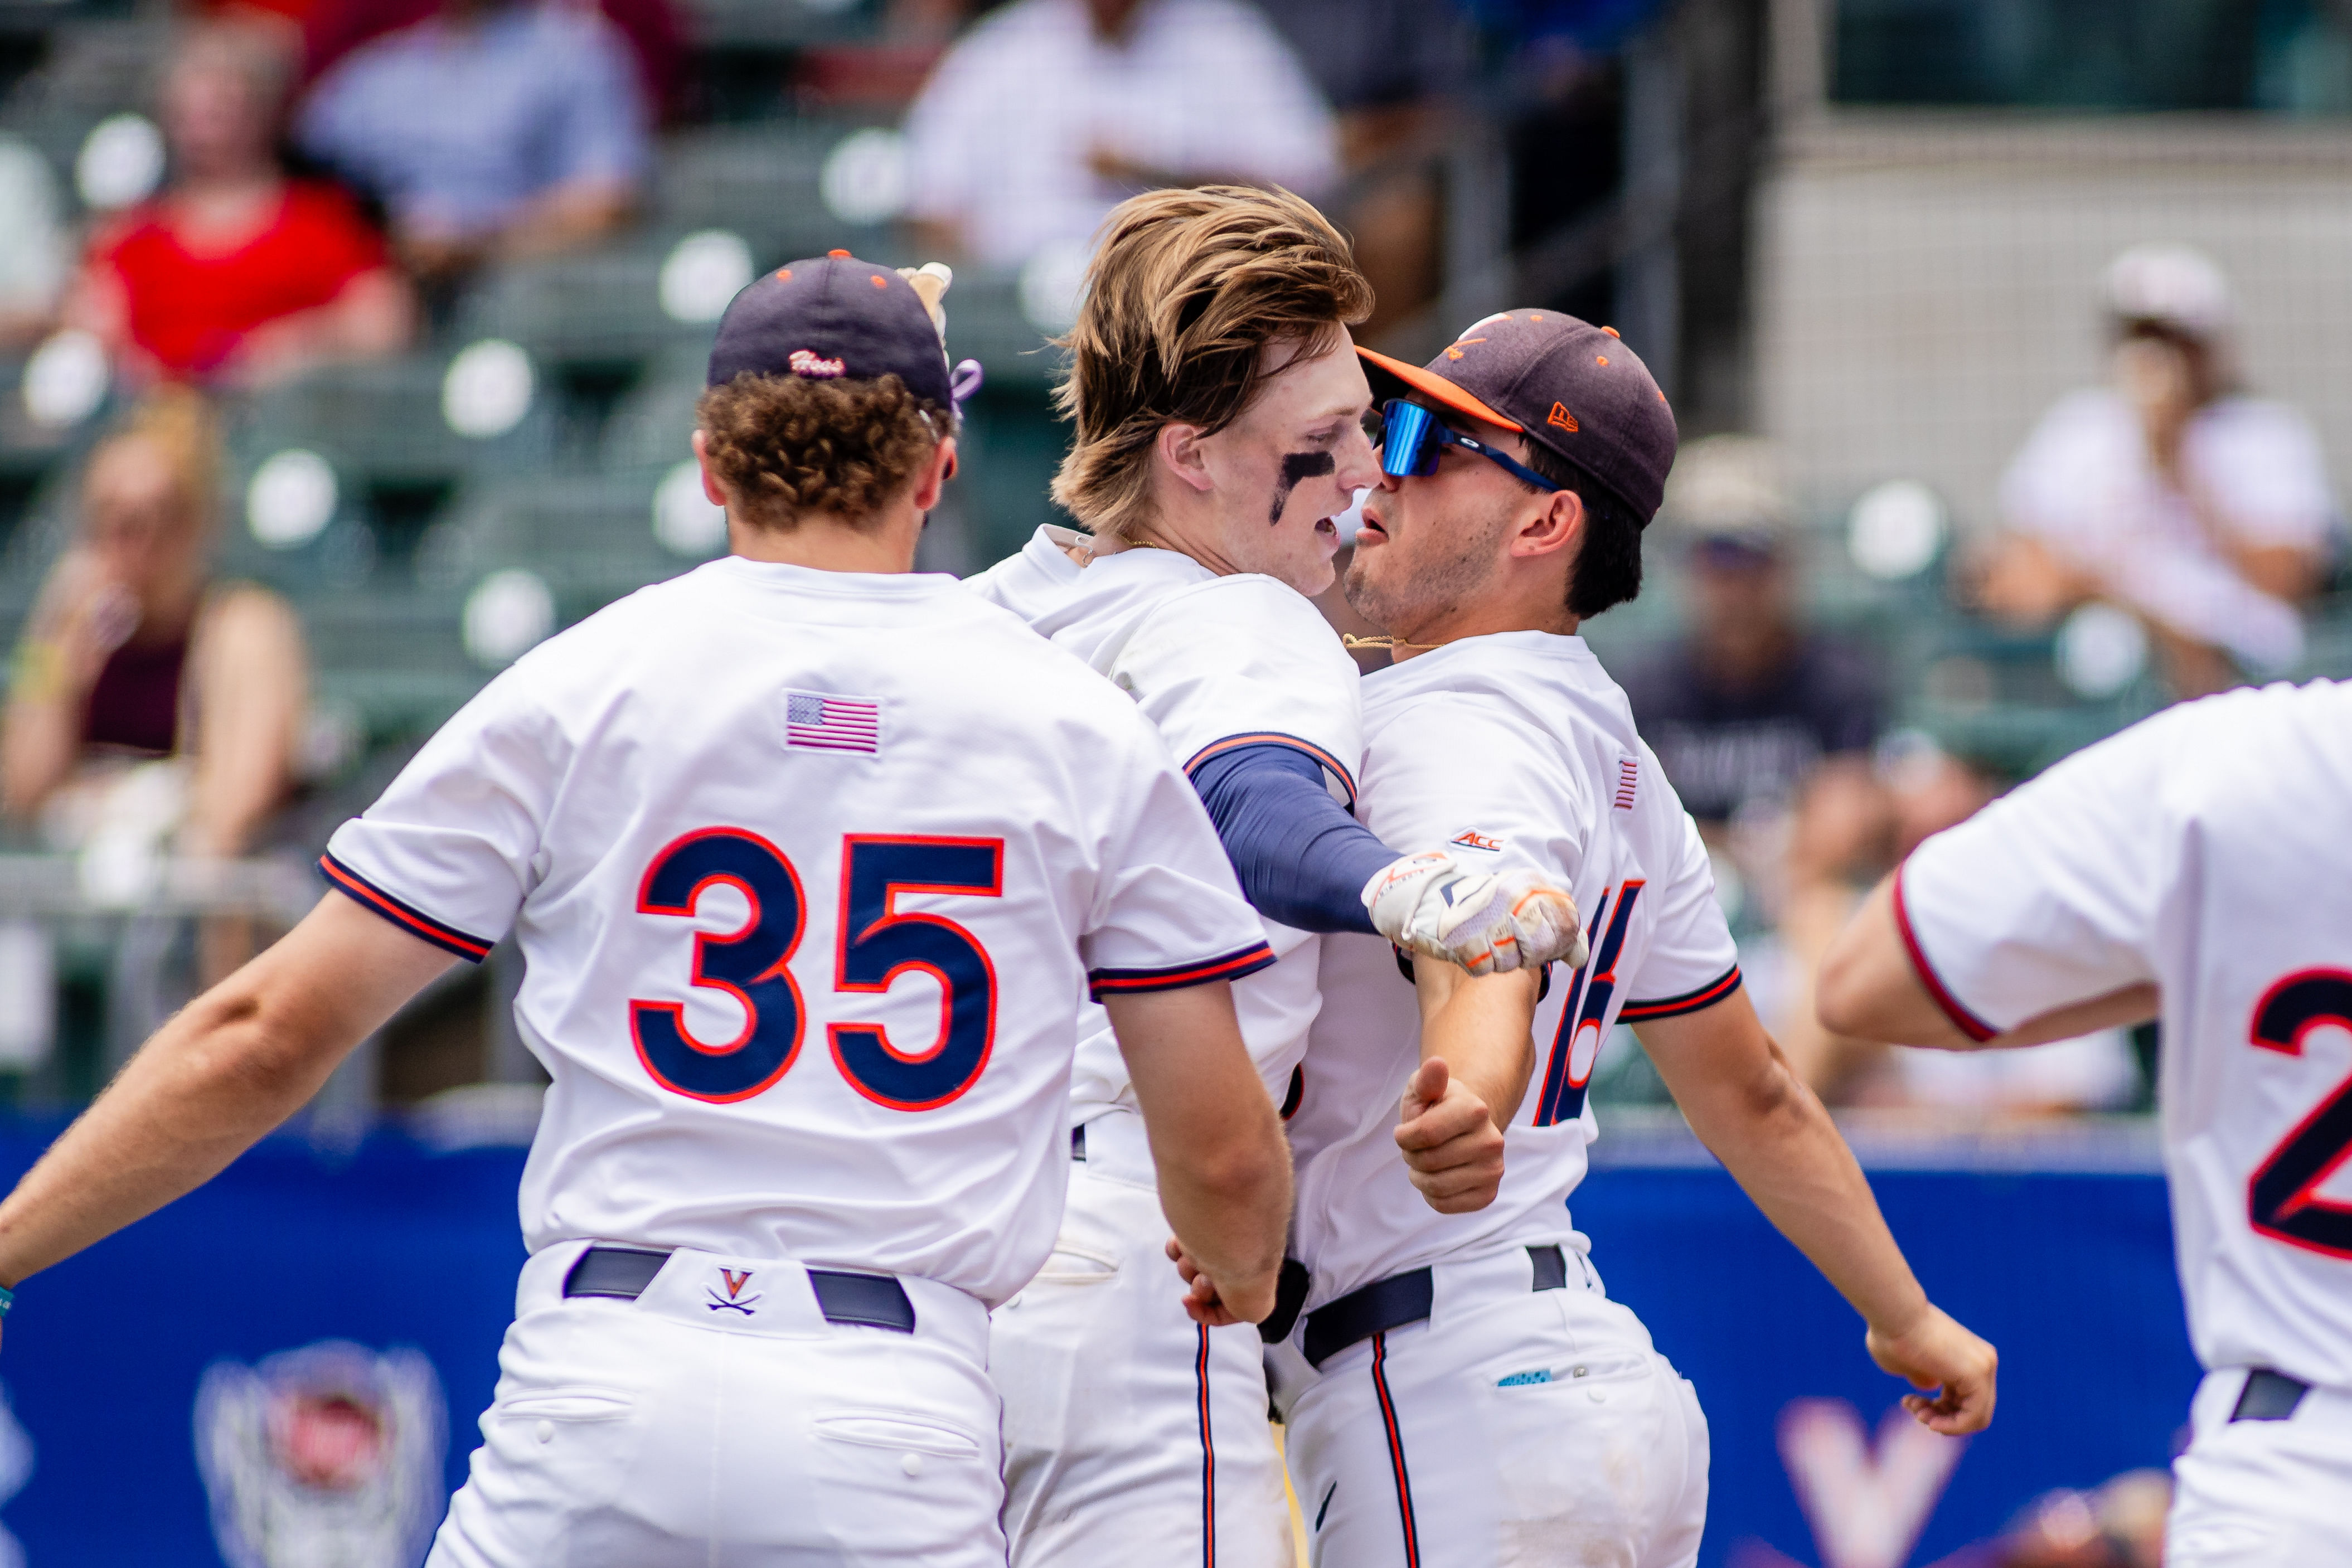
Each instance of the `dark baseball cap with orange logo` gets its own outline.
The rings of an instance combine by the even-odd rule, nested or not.
[[[1611,328],[1596,327],[1563,312],[1521,309],[1491,315],[1470,328],[1425,367],[1418,368],[1359,347],[1376,400],[1409,394],[1522,434],[1583,471],[1626,504],[1644,526],[1658,511],[1679,438],[1672,410],[1646,367]]]
[[[824,379],[870,380],[895,373],[914,395],[945,405],[952,401],[951,377],[940,338],[918,291],[895,269],[835,250],[824,257],[797,260],[750,284],[736,296],[720,320],[708,366],[708,383],[716,388],[744,373]]]

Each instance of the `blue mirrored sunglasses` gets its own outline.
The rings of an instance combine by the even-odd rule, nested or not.
[[[1497,465],[1521,481],[1543,492],[1556,492],[1563,488],[1485,443],[1453,431],[1427,407],[1400,399],[1387,401],[1379,411],[1366,415],[1367,434],[1381,454],[1382,472],[1393,476],[1426,476],[1435,473],[1443,448],[1455,445]]]

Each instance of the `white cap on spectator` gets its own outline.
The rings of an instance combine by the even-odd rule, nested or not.
[[[2109,309],[2120,319],[2158,321],[2199,339],[2212,339],[2226,331],[2234,322],[2234,306],[2227,277],[2210,257],[2189,246],[2169,243],[2148,243],[2130,247],[2108,265],[2104,289]]]
[[[1763,556],[1777,553],[1794,520],[1776,450],[1767,439],[1719,434],[1684,445],[1667,478],[1660,519],[1694,544],[1720,543]]]

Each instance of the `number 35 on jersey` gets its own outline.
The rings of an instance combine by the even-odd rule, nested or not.
[[[831,1055],[843,1078],[864,1097],[892,1109],[919,1112],[949,1103],[971,1089],[987,1064],[994,1039],[997,978],[988,953],[969,929],[942,915],[900,913],[898,899],[910,892],[995,899],[1003,894],[1002,839],[848,835],[843,841],[839,933],[831,985],[837,993],[882,994],[907,970],[920,970],[936,979],[941,995],[937,1030],[928,1041],[893,1040],[879,1023],[835,1022],[826,1030]],[[762,835],[740,827],[709,827],[679,836],[654,856],[641,881],[635,913],[642,917],[693,920],[705,893],[716,883],[732,885],[750,905],[746,921],[731,933],[697,932],[684,984],[724,992],[740,1007],[744,1021],[733,1040],[700,1040],[688,1028],[682,999],[635,998],[629,1002],[629,1025],[638,1058],[656,1083],[681,1095],[720,1104],[747,1099],[771,1089],[796,1064],[806,1029],[803,992],[792,968],[806,925],[807,893],[793,862]]]

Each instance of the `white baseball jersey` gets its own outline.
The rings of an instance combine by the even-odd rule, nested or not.
[[[1588,920],[1591,955],[1582,970],[1554,969],[1534,1020],[1537,1071],[1507,1136],[1506,1171],[1497,1200],[1472,1215],[1439,1215],[1411,1185],[1392,1137],[1404,1085],[1421,1061],[1415,988],[1385,939],[1348,934],[1326,938],[1320,976],[1325,1005],[1312,1030],[1299,1107],[1288,1125],[1298,1167],[1294,1247],[1313,1275],[1309,1308],[1390,1274],[1494,1246],[1560,1240],[1571,1233],[1565,1202],[1586,1171],[1586,1145],[1598,1133],[1584,1094],[1600,1046],[1614,1025],[1699,1009],[1727,997],[1740,984],[1737,956],[1696,827],[1636,732],[1626,699],[1580,638],[1520,632],[1463,639],[1370,675],[1362,684],[1367,742],[1360,815],[1389,843],[1440,843],[1472,867],[1517,862],[1570,890]]]
[[[1129,702],[947,577],[834,573],[729,558],[631,596],[524,656],[439,732],[374,806],[334,834],[325,867],[337,886],[424,938],[476,959],[511,927],[529,966],[515,1013],[524,1039],[553,1079],[520,1192],[527,1245],[593,1238],[927,1277],[994,1303],[1021,1288],[1045,1259],[1059,1222],[1067,1155],[1063,1114],[1078,1005],[1089,990],[1171,988],[1243,973],[1272,959],[1199,800]]]
[[[1283,583],[1259,574],[1218,575],[1186,556],[1160,549],[1131,549],[1097,558],[1081,569],[1065,549],[1087,547],[1087,535],[1043,526],[1019,553],[966,581],[968,587],[1014,613],[1129,693],[1188,773],[1211,758],[1239,747],[1273,742],[1289,746],[1320,761],[1334,796],[1352,806],[1361,746],[1358,671],[1314,604]],[[1263,929],[1279,962],[1234,986],[1234,998],[1244,1040],[1276,1103],[1283,1101],[1318,1005],[1317,936],[1266,920]],[[1103,1107],[1133,1104],[1125,1069],[1100,1008],[1091,1007],[1084,1022],[1071,1099],[1074,1124]]]
[[[2180,1269],[2193,1345],[2207,1367],[2266,1366],[2325,1387],[2352,1390],[2352,685],[2315,684],[2238,692],[2173,708],[2075,756],[1917,849],[1896,875],[1897,920],[1922,980],[1958,1027],[1979,1040],[2061,1007],[2152,981],[2161,993],[2160,1102]]]

